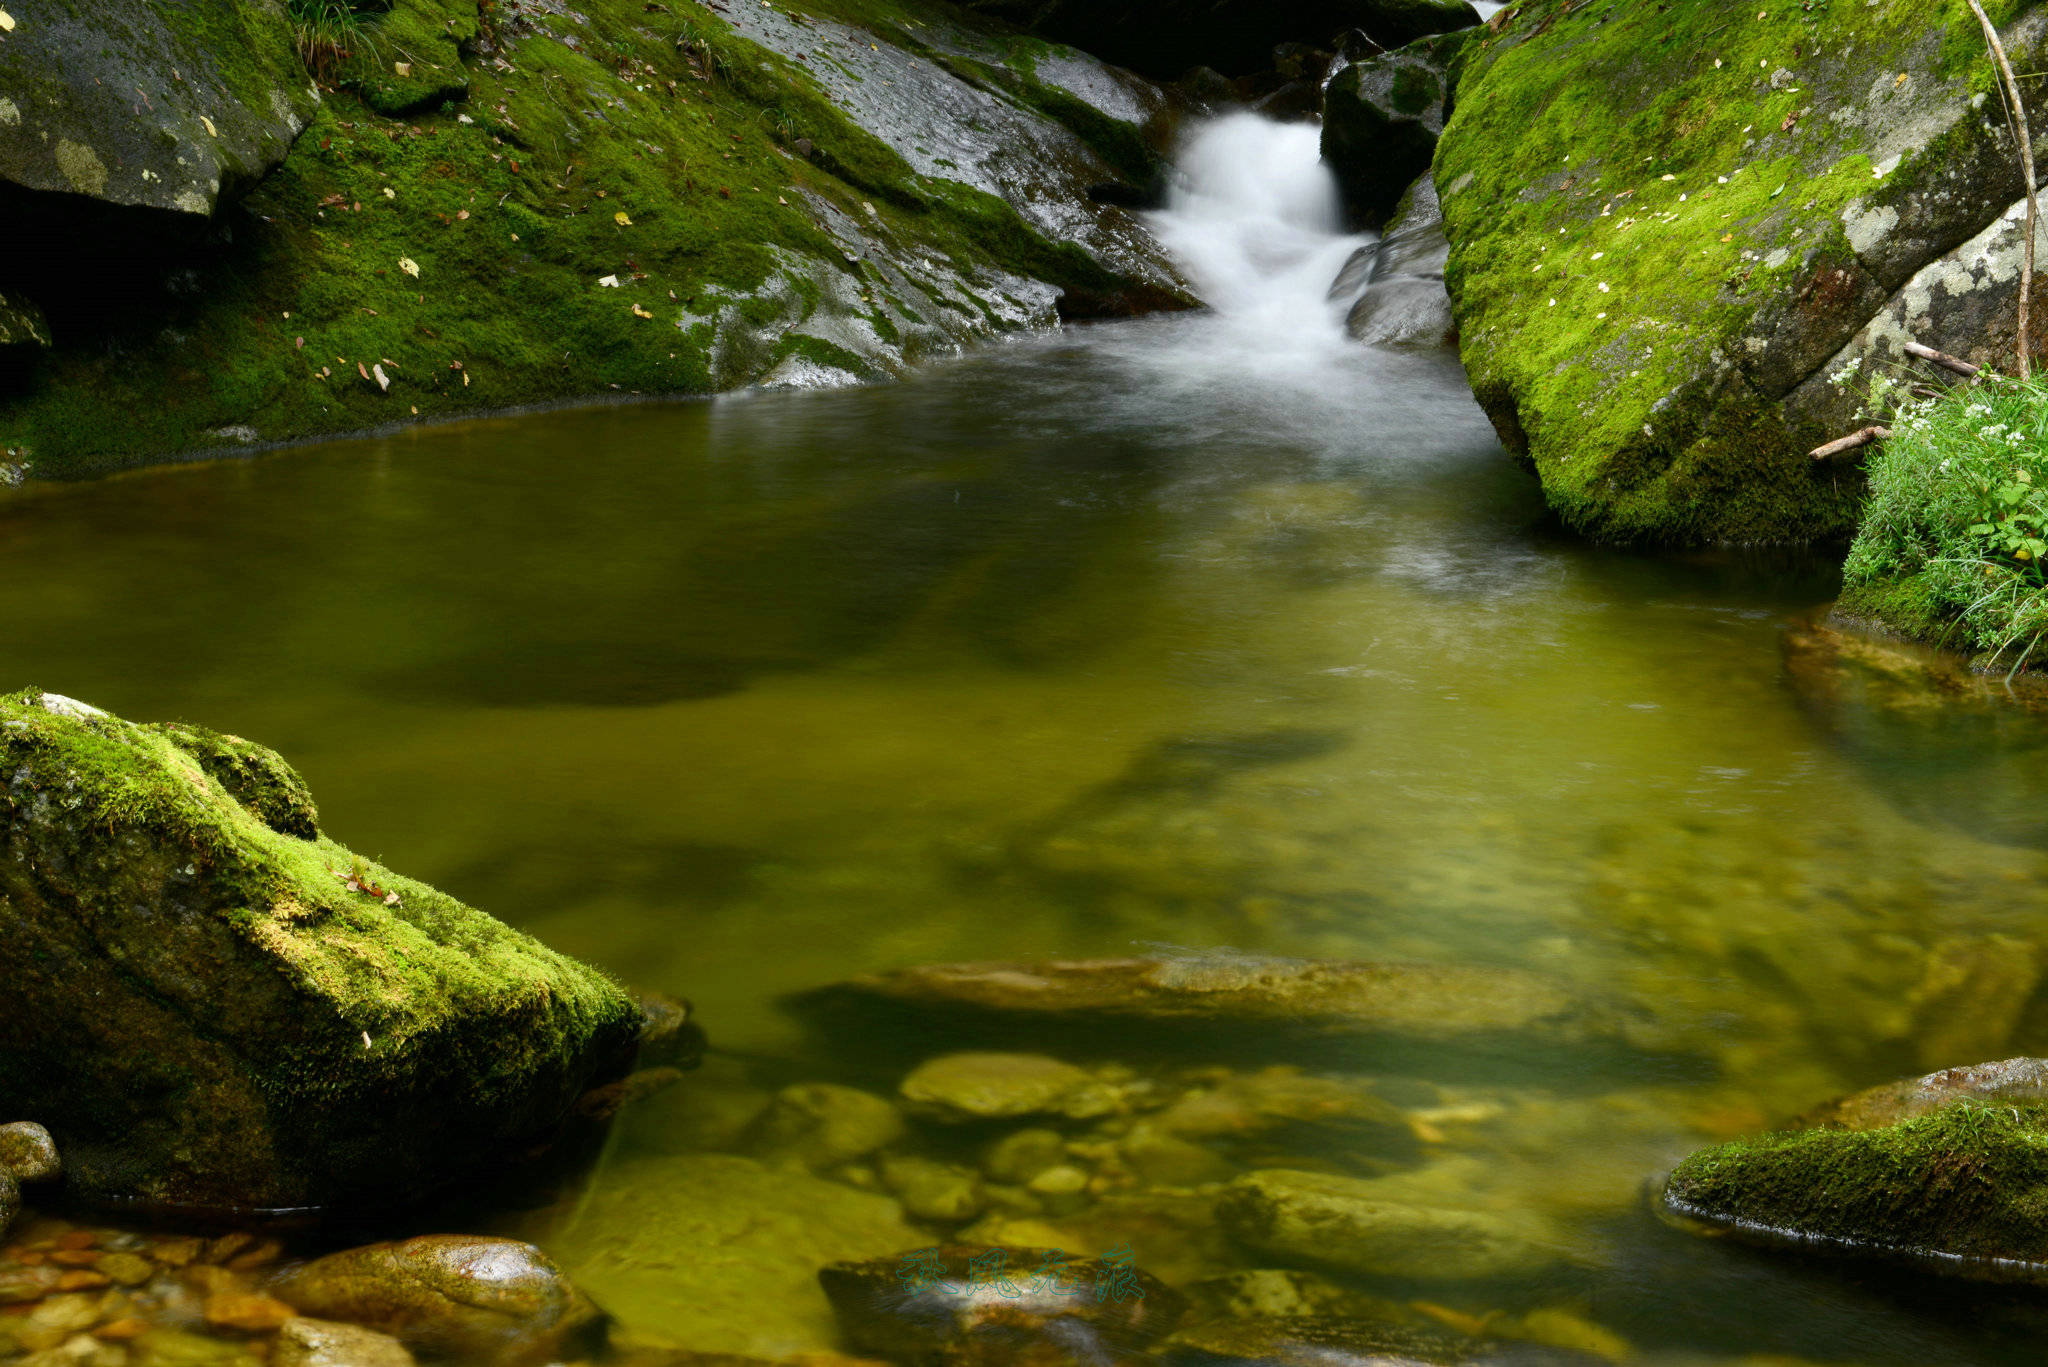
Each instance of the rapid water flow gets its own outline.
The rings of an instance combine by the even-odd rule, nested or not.
[[[1238,373],[1249,365],[1265,373],[1288,370],[1309,381],[1350,359],[1339,308],[1329,300],[1329,286],[1351,254],[1371,239],[1343,233],[1337,184],[1320,158],[1320,131],[1316,125],[1276,122],[1251,114],[1234,114],[1204,125],[1193,134],[1180,159],[1181,178],[1170,193],[1168,207],[1152,216],[1153,230],[1224,324],[1209,335],[1215,361]]]

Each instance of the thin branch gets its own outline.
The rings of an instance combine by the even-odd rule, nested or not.
[[[1814,461],[1830,460],[1866,446],[1889,438],[1892,434],[1891,428],[1872,424],[1849,435],[1814,449],[1810,454]]]
[[[1980,373],[1981,367],[1924,345],[1916,341],[1910,341],[1904,344],[1903,349],[1907,354],[1929,362],[1965,377],[1974,377]]]
[[[2018,377],[2024,381],[2030,376],[2029,335],[2031,288],[2035,257],[2035,237],[2038,209],[2030,130],[2017,82],[1996,29],[1978,0],[1967,1],[1979,21],[2003,81],[2001,90],[2008,104],[2010,115],[2016,123],[2021,165],[2026,188],[2027,207],[2023,267],[2020,280],[2018,310]]]

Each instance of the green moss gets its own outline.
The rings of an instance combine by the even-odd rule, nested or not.
[[[33,476],[65,479],[224,444],[220,429],[246,425],[275,441],[595,394],[692,394],[756,377],[713,373],[715,333],[692,302],[756,289],[771,276],[778,248],[837,263],[841,248],[813,217],[807,196],[966,272],[1014,272],[1054,283],[1080,312],[1127,307],[1133,286],[1071,243],[1047,241],[1002,200],[954,182],[927,179],[834,106],[811,73],[738,35],[712,9],[683,0],[650,9],[639,0],[589,0],[545,21],[559,37],[524,22],[495,26],[474,0],[404,0],[378,23],[370,66],[351,68],[282,165],[229,214],[232,247],[196,265],[196,286],[115,336],[66,340],[28,366],[25,384],[0,402],[0,448],[22,451]],[[871,23],[918,8],[875,3]]]
[[[2048,1107],[1958,1103],[1921,1118],[1866,1132],[1810,1130],[1730,1143],[1695,1154],[1675,1169],[1666,1186],[1666,1202],[1681,1213],[1791,1242],[1820,1240],[1876,1251],[2048,1263]]]
[[[1899,0],[1873,5],[1783,6],[1737,21],[1718,0],[1680,0],[1657,6],[1536,0],[1501,34],[1470,44],[1435,167],[1453,251],[1447,272],[1475,391],[1511,438],[1518,435],[1551,503],[1571,526],[1606,541],[1663,543],[1799,541],[1845,537],[1853,526],[1859,489],[1811,463],[1774,412],[1776,401],[1858,324],[1852,304],[1818,288],[1838,266],[1857,267],[1840,229],[1845,206],[1907,196],[1920,166],[1955,154],[1941,146],[1881,177],[1866,155],[1869,93],[1872,71],[1910,72],[1924,82],[1943,42],[1976,26],[1960,0],[1936,8]]]
[[[78,1143],[71,1179],[90,1193],[216,1204],[293,1205],[373,1192],[386,1198],[446,1181],[492,1143],[530,1142],[560,1119],[579,1090],[624,1063],[641,1011],[613,982],[429,886],[362,859],[317,831],[311,797],[283,759],[249,742],[189,726],[142,726],[49,704],[35,689],[0,698],[1,909],[8,925],[0,965],[25,1021],[0,1059],[0,1091]],[[91,1069],[76,1066],[80,1050],[96,1052]]]

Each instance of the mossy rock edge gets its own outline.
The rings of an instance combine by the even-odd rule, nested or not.
[[[319,833],[310,794],[283,759],[255,744],[192,727],[137,725],[33,688],[0,700],[0,1109],[44,1122],[58,1140],[71,1190],[89,1200],[242,1210],[396,1203],[547,1144],[584,1090],[619,1076],[630,1063],[643,1011],[615,982],[436,890],[366,861]]]

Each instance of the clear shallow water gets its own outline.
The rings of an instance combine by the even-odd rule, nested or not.
[[[1314,1068],[1369,1081],[1419,1125],[1414,1153],[1360,1156],[1352,1139],[1298,1136],[1228,1162],[1409,1175],[1414,1200],[1541,1216],[1561,1245],[1556,1266],[1510,1281],[1371,1283],[1373,1293],[1467,1317],[1569,1314],[1657,1361],[2030,1362],[2026,1299],[1797,1266],[1666,1231],[1644,1211],[1642,1184],[1691,1148],[1899,1073],[2048,1047],[2030,968],[1954,987],[1982,959],[2031,965],[2048,858],[2031,826],[1980,839],[1970,794],[2032,792],[2035,743],[2005,723],[1964,774],[1853,697],[1821,712],[1784,667],[1785,627],[1832,592],[1826,563],[1795,556],[1631,556],[1588,549],[1553,529],[1467,395],[1454,358],[1334,346],[1311,299],[1290,329],[1254,290],[1239,311],[1089,328],[992,347],[888,388],[583,411],[476,423],[28,494],[0,502],[0,607],[11,686],[33,683],[141,719],[186,718],[274,744],[309,777],[331,834],[640,984],[693,998],[717,1051],[702,1075],[629,1111],[587,1190],[508,1224],[558,1250],[637,1331],[706,1350],[792,1353],[831,1342],[811,1263],[839,1253],[796,1181],[755,1191],[697,1151],[758,1148],[738,1126],[773,1086],[825,1078],[886,1090],[931,1039],[811,1039],[777,998],[862,972],[933,961],[1129,954],[1136,945],[1493,965],[1543,973],[1616,1022],[1596,1048],[1539,1040],[1325,1051]],[[1122,1241],[1170,1281],[1271,1264],[1216,1237],[1203,1201],[1138,1188],[1134,1207],[1045,1214],[1070,1249]],[[1212,756],[1200,773],[1157,782],[1161,754]],[[1310,234],[1270,278],[1343,246]],[[764,1208],[721,1224],[714,1197],[731,1191]],[[1169,1071],[1217,1061],[1194,1052],[1138,1066]],[[964,1160],[973,1146],[933,1132],[920,1141]]]

